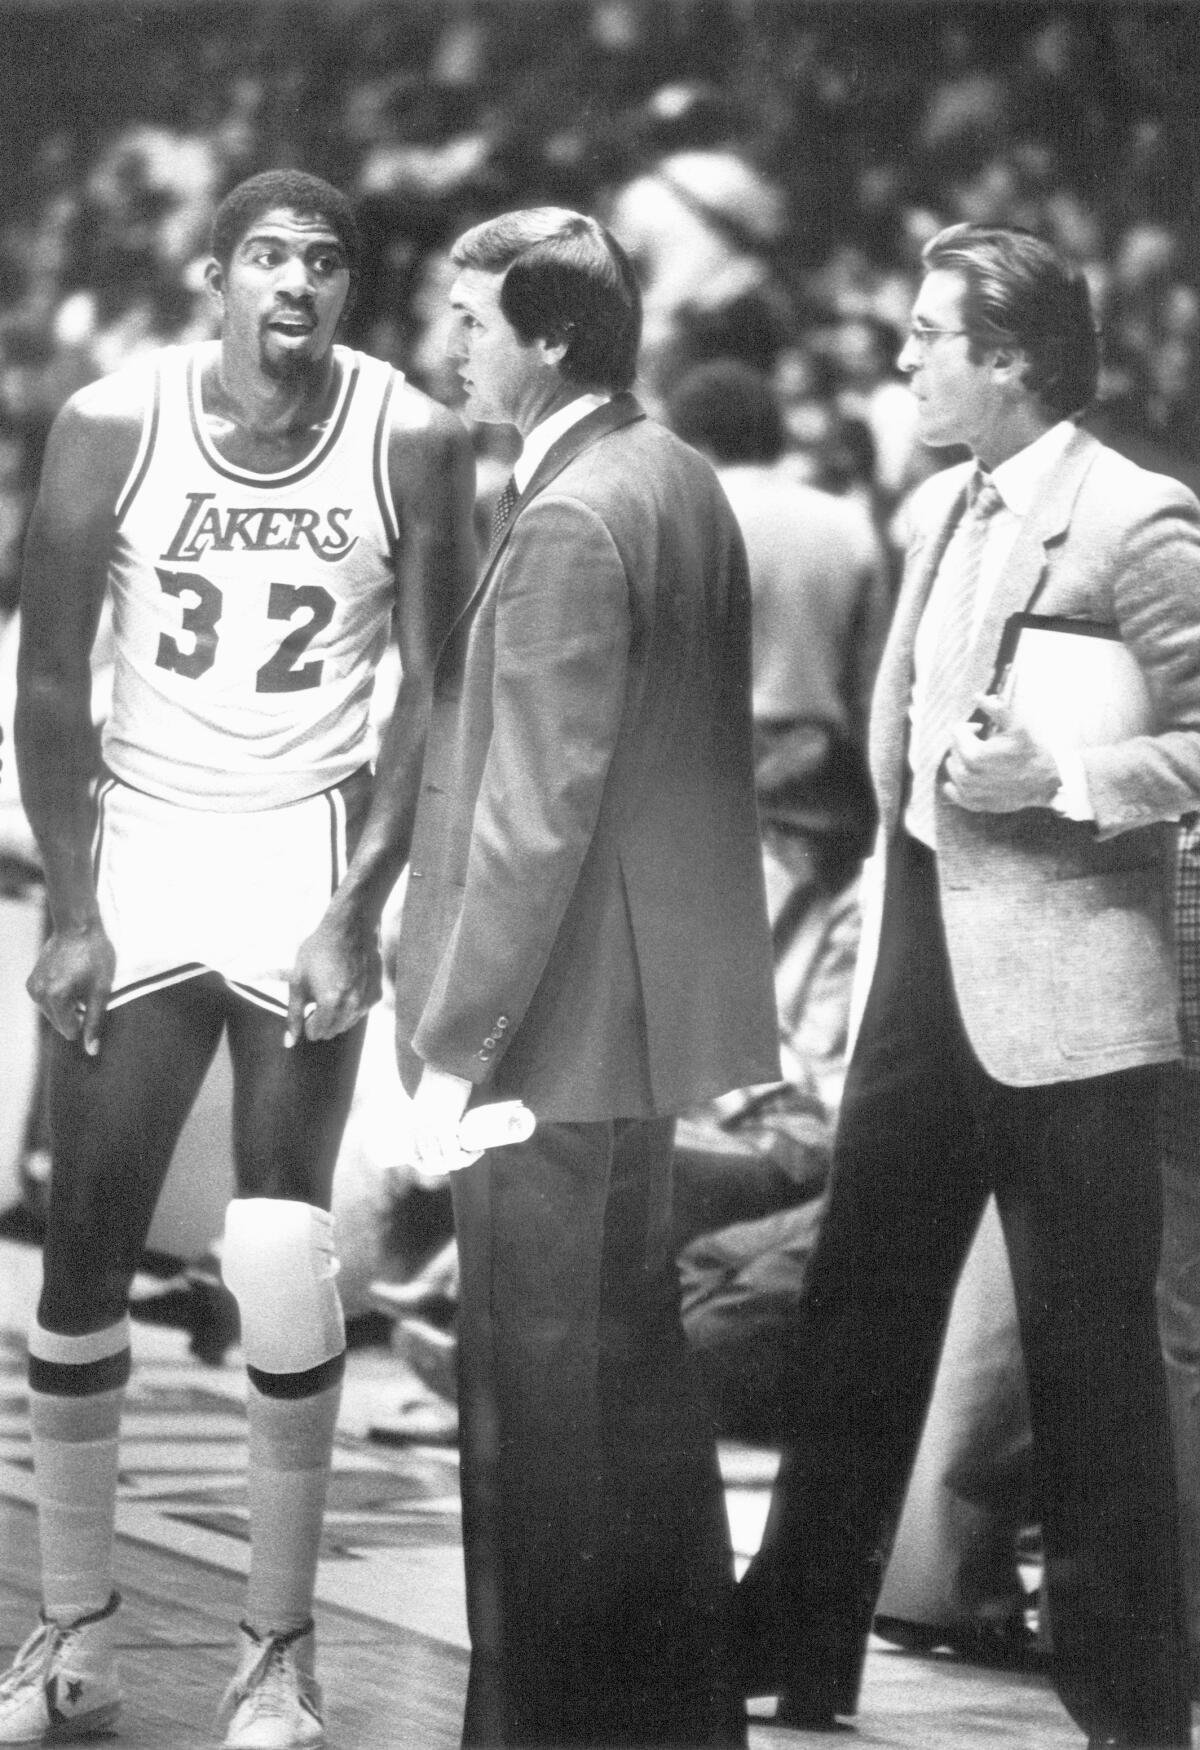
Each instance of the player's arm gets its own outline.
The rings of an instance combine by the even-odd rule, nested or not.
[[[141,409],[125,404],[129,392],[106,381],[79,392],[63,409],[52,426],[23,558],[21,626],[14,738],[23,802],[42,857],[52,929],[28,982],[29,992],[55,1028],[67,1039],[82,1037],[87,1053],[95,1055],[113,973],[113,951],[101,924],[92,867],[93,787],[98,761],[91,707],[91,653],[103,600],[116,500],[137,452]]]
[[[474,459],[468,432],[458,417],[414,389],[404,387],[395,413],[389,448],[389,477],[402,531],[397,557],[394,623],[401,661],[401,678],[393,711],[380,743],[370,810],[349,868],[318,929],[300,947],[292,974],[287,1038],[328,1038],[352,1025],[378,997],[382,978],[376,929],[383,909],[408,856],[418,795],[434,663],[439,646],[474,583],[476,564],[472,524],[475,493]]]

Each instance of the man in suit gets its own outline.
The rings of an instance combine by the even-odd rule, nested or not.
[[[709,1094],[779,1076],[751,749],[748,582],[742,539],[709,464],[645,416],[631,393],[640,327],[640,294],[627,256],[594,220],[551,207],[504,215],[467,232],[454,247],[453,352],[473,419],[517,426],[524,449],[501,503],[479,583],[439,653],[422,791],[397,954],[397,1039],[420,1163],[433,1173],[463,1166],[457,1125],[470,1103],[520,1097],[538,1120],[534,1134],[454,1173],[452,1192],[460,1256],[459,1365],[464,1546],[472,1653],[463,1740],[467,1745],[724,1745],[744,1743],[743,1709],[721,1661],[732,1569],[710,1418],[689,1378],[669,1234],[673,1115]]]
[[[880,949],[841,1108],[829,1209],[810,1269],[792,1426],[761,1550],[738,1589],[738,1631],[745,1693],[780,1693],[784,1715],[826,1723],[853,1710],[880,1571],[922,1425],[956,1278],[989,1191],[996,1196],[1011,1261],[1027,1368],[1057,1690],[1092,1745],[1175,1746],[1191,1743],[1168,1415],[1153,1302],[1161,1223],[1155,1120],[1161,1066],[1179,1054],[1169,895],[1171,825],[1200,796],[1200,507],[1185,488],[1132,466],[1075,425],[1097,381],[1097,342],[1085,282],[1046,245],[1026,232],[958,224],[931,240],[901,366],[910,376],[926,445],[967,445],[975,458],[932,477],[916,502],[906,574],[872,705],[871,759],[888,855]],[[989,689],[1006,616],[1026,609],[1107,626],[1143,669],[1155,711],[1152,731],[1086,751],[1041,746]]]

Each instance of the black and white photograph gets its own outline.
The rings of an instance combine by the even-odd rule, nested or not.
[[[0,0],[0,1746],[105,1743],[141,1750],[1191,1750],[1200,1706],[1200,5],[1157,0]]]

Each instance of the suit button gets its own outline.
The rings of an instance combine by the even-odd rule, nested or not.
[[[496,1020],[496,1028],[500,1031],[505,1030],[509,1024],[508,1016],[502,1015]]]

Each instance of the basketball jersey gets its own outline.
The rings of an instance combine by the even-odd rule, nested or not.
[[[339,346],[340,390],[329,425],[303,460],[282,472],[258,475],[224,460],[206,432],[201,405],[201,373],[214,345],[164,348],[149,375],[139,454],[117,500],[115,533],[108,569],[115,643],[112,707],[103,732],[104,761],[118,779],[181,806],[251,810],[287,804],[338,784],[369,757],[369,708],[374,672],[389,637],[399,527],[387,477],[388,409],[398,374],[382,362]]]

